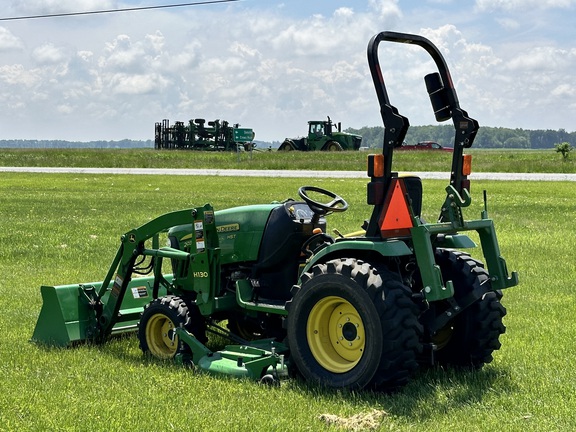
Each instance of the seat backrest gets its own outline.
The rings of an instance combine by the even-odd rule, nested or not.
[[[422,197],[423,195],[422,182],[420,177],[413,175],[401,175],[403,180],[408,194],[414,215],[420,217],[422,209]]]

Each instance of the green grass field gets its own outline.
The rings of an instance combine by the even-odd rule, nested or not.
[[[0,166],[101,167],[147,168],[168,168],[257,169],[337,170],[365,171],[367,152],[283,152],[269,151],[246,153],[175,151],[146,149],[134,150],[102,149],[29,149],[23,150],[3,149],[0,153]],[[565,161],[554,149],[544,150],[486,150],[470,149],[465,152],[473,154],[473,172],[509,172],[510,168],[515,172],[576,173],[576,158],[572,157]],[[451,154],[442,152],[395,151],[393,169],[401,171],[448,171],[450,167]]]
[[[480,217],[482,189],[488,190],[490,216],[495,219],[501,248],[511,270],[519,270],[522,285],[506,290],[503,301],[509,312],[504,321],[508,329],[492,363],[480,371],[431,370],[419,372],[408,386],[393,395],[365,392],[327,391],[293,379],[284,381],[280,388],[263,387],[253,382],[212,376],[142,357],[135,337],[116,339],[102,346],[81,346],[71,349],[46,349],[29,342],[41,305],[39,286],[102,280],[119,244],[119,235],[163,213],[210,202],[216,208],[296,197],[299,185],[312,184],[332,190],[350,201],[349,211],[329,216],[328,225],[343,232],[356,230],[371,210],[365,203],[366,180],[322,180],[162,176],[3,174],[0,189],[1,226],[0,331],[0,431],[180,430],[205,431],[241,430],[306,431],[370,430],[419,431],[566,431],[576,429],[576,355],[574,351],[576,296],[573,288],[576,280],[573,227],[576,220],[573,182],[476,182],[471,186],[475,201],[465,214],[469,218]],[[424,216],[434,220],[444,199],[444,181],[424,181]],[[331,417],[343,422],[343,426],[326,424]]]

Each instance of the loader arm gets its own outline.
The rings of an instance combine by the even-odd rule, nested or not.
[[[167,247],[159,248],[159,234],[167,231],[171,226],[189,223],[197,217],[199,209],[186,209],[165,214],[139,227],[128,232],[121,236],[121,244],[108,272],[97,295],[97,301],[100,301],[109,289],[110,284],[114,278],[112,287],[106,303],[102,305],[102,312],[97,317],[100,337],[107,337],[115,323],[125,294],[133,275],[135,263],[139,256],[149,256],[154,258],[168,258],[180,260],[186,260],[190,259],[190,254],[182,251]],[[160,272],[155,271],[155,285],[162,281]],[[152,249],[146,249],[144,245],[148,239],[152,239]],[[161,266],[161,259],[154,263],[155,268]]]
[[[218,241],[212,207],[208,204],[202,207],[186,209],[165,214],[156,218],[137,228],[131,230],[121,236],[121,243],[103,282],[42,287],[43,304],[32,340],[51,345],[66,346],[78,341],[90,340],[101,342],[122,324],[137,321],[144,305],[149,301],[149,297],[156,297],[161,287],[168,291],[173,288],[174,275],[162,275],[162,259],[167,258],[182,263],[181,268],[191,267],[197,254],[207,255],[206,261],[217,261]],[[196,242],[188,252],[168,247],[159,247],[159,235],[174,226],[192,223],[197,227],[194,233]],[[145,257],[152,257],[151,263],[144,269],[137,268]],[[145,274],[154,273],[151,277],[132,278],[135,273]],[[125,298],[126,292],[133,289],[132,298]],[[145,248],[146,241],[151,239],[152,248]]]

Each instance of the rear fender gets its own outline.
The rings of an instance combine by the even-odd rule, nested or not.
[[[348,240],[346,239],[327,246],[311,257],[302,270],[302,273],[307,271],[316,264],[320,262],[325,262],[331,255],[335,255],[349,257],[359,256],[358,251],[374,252],[384,257],[405,256],[414,254],[404,241],[400,240],[379,241],[361,240]]]
[[[435,245],[437,247],[455,249],[463,249],[476,248],[477,244],[468,236],[464,234],[451,234],[443,236],[438,236]]]

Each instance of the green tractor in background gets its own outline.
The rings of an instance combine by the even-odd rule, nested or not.
[[[362,137],[358,135],[342,132],[340,123],[334,124],[328,116],[327,121],[308,121],[308,137],[292,138],[286,138],[277,150],[282,151],[290,151],[294,150],[305,151],[330,151],[357,150],[361,147]]]
[[[165,214],[125,233],[109,271],[101,282],[41,287],[43,305],[32,339],[46,345],[67,346],[83,341],[103,343],[112,335],[136,330],[142,351],[158,358],[194,364],[202,370],[276,383],[290,368],[308,380],[330,387],[353,389],[390,389],[406,384],[418,366],[434,364],[480,367],[492,360],[492,352],[499,349],[505,311],[501,301],[503,289],[518,285],[517,273],[509,273],[499,248],[494,225],[484,205],[480,220],[464,220],[463,209],[470,204],[470,159],[462,151],[471,146],[479,125],[460,108],[445,61],[434,45],[421,36],[384,32],[373,37],[368,46],[368,59],[386,130],[382,154],[368,156],[367,202],[374,208],[358,233],[328,235],[327,215],[347,210],[349,204],[335,193],[312,186],[301,186],[298,200],[251,205],[215,211],[209,204]],[[455,140],[450,180],[437,222],[422,221],[422,182],[417,176],[402,176],[391,171],[393,150],[401,145],[410,123],[389,103],[378,59],[378,44],[383,41],[414,44],[426,49],[439,69],[425,78],[437,121],[454,120]],[[477,247],[467,232],[477,232],[486,265],[462,250]],[[215,351],[208,348],[213,333],[228,338],[233,343]]]

